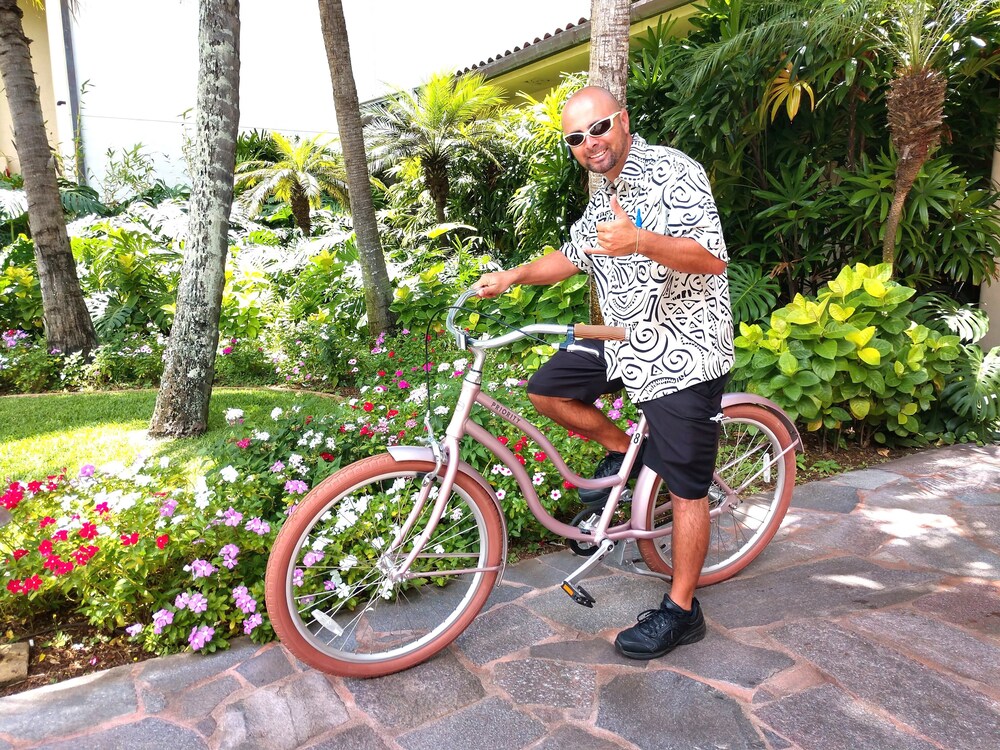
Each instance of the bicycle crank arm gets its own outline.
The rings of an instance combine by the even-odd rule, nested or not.
[[[590,556],[581,566],[562,581],[561,589],[577,603],[587,607],[592,608],[596,600],[576,581],[584,576],[614,548],[615,544],[611,539],[604,539],[598,547],[594,555]]]

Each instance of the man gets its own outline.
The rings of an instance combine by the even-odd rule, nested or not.
[[[528,393],[537,410],[567,428],[599,442],[609,451],[595,473],[605,477],[618,471],[630,439],[592,403],[600,394],[625,388],[647,418],[650,435],[641,461],[664,479],[671,493],[673,512],[673,578],[659,609],[642,612],[636,625],[617,635],[616,650],[630,658],[651,659],[704,637],[706,622],[694,593],[706,553],[709,536],[708,492],[718,448],[721,399],[733,360],[733,335],[726,268],[728,257],[710,185],[701,166],[677,150],[648,144],[630,133],[628,113],[607,90],[587,86],[569,99],[562,112],[563,137],[580,165],[605,177],[561,249],[514,269],[484,274],[476,284],[481,297],[496,297],[515,284],[549,285],[581,272],[594,275],[605,324],[627,328],[626,341],[597,343],[575,351],[559,351],[528,383]],[[608,497],[583,497],[588,504]]]

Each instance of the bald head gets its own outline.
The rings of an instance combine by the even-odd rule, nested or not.
[[[619,101],[606,89],[595,86],[587,86],[570,97],[562,111],[562,126],[564,134],[576,133],[585,135],[582,142],[571,147],[572,153],[579,163],[589,171],[604,175],[610,180],[614,180],[623,167],[631,146],[628,115]],[[610,119],[610,127],[598,126],[596,135],[590,130],[598,121]]]

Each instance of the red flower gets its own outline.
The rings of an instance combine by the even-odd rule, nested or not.
[[[524,456],[519,453],[515,455],[517,459],[522,465],[524,465],[526,461],[524,457]]]
[[[379,370],[377,374],[378,374],[379,377],[383,377],[386,375],[386,371],[384,370]]]
[[[120,536],[123,546],[130,546],[135,544],[138,542],[139,536],[138,532],[134,532],[130,534],[124,534]]]
[[[364,411],[369,412],[371,412],[374,408],[374,404],[371,402],[365,402],[363,406]]]
[[[37,493],[41,489],[42,485],[42,481],[33,481],[28,483],[28,489],[32,494]]]
[[[566,489],[573,489],[576,487],[570,481],[566,480],[563,483],[563,487]]]
[[[25,589],[23,587],[21,579],[11,579],[6,586],[7,590],[12,593],[17,594],[24,593]]]
[[[92,539],[98,536],[97,526],[92,523],[88,522],[83,524],[83,526],[79,532],[79,536],[84,539]]]
[[[309,415],[307,415],[304,422],[307,425],[311,423],[313,420],[313,416]]]
[[[404,436],[405,438],[405,430],[401,430],[398,432],[398,436],[401,440]]]
[[[395,357],[395,352],[391,350],[388,353],[388,357],[393,358]]]
[[[325,461],[330,462],[334,461],[335,457],[331,454],[327,452],[324,452],[319,455]]]
[[[534,459],[538,462],[544,462],[546,459],[546,453],[539,451],[534,454]]]
[[[388,418],[392,418],[398,415],[399,414],[398,410],[394,409],[391,409],[387,412],[386,417]]]
[[[45,516],[44,518],[39,521],[39,527],[44,528],[49,525],[56,523],[55,519],[49,516]]]
[[[156,546],[161,550],[166,547],[170,540],[168,535],[164,534],[156,538]]]
[[[55,491],[58,487],[57,483],[53,481],[50,481],[46,483],[46,489],[50,491]]]
[[[505,436],[500,436],[502,437],[498,438],[499,442],[504,445],[508,445],[510,439]]]
[[[341,425],[339,428],[339,432],[344,433],[347,431],[347,430],[345,425]]]
[[[48,539],[41,541],[38,547],[39,553],[44,556],[48,556],[52,554],[53,548],[52,541]]]
[[[15,561],[20,559],[26,555],[29,554],[28,550],[19,548],[14,550],[13,555]]]
[[[62,529],[52,534],[51,539],[58,541],[67,541],[68,537],[68,533],[66,529]]]
[[[39,575],[35,574],[24,580],[23,585],[23,589],[26,594],[29,591],[38,590],[42,584],[42,580]]]

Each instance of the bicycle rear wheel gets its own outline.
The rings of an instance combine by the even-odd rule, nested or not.
[[[726,580],[741,571],[763,551],[778,529],[790,503],[795,479],[796,466],[794,449],[781,453],[792,444],[792,438],[784,424],[773,412],[756,405],[741,404],[725,408],[715,474],[708,496],[711,519],[709,546],[698,584],[702,586]],[[658,482],[646,521],[647,527],[662,530],[665,536],[636,542],[645,564],[654,572],[672,575],[671,510],[669,493],[662,482]]]
[[[481,610],[497,580],[502,562],[503,524],[493,499],[474,479],[459,473],[441,520],[403,580],[394,580],[391,573],[413,548],[416,537],[425,532],[440,479],[435,477],[426,506],[395,552],[387,550],[412,509],[424,477],[433,471],[434,463],[423,461],[397,461],[386,453],[354,463],[320,483],[288,518],[278,535],[268,561],[265,590],[268,613],[279,639],[300,660],[322,671],[342,676],[373,677],[400,671],[428,659],[452,642]]]

